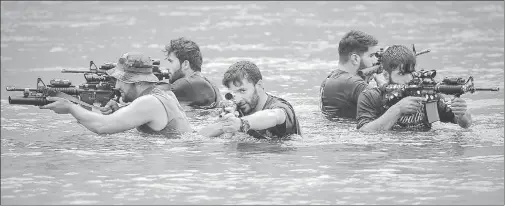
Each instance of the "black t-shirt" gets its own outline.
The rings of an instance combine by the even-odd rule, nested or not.
[[[275,126],[267,129],[258,131],[261,135],[269,137],[277,138],[281,138],[292,134],[296,134],[301,135],[300,126],[294,110],[292,106],[285,100],[281,98],[273,96],[274,95],[267,94],[268,98],[262,110],[279,108],[283,110],[286,115],[286,119],[284,123]]]
[[[357,129],[373,121],[383,115],[387,110],[385,106],[386,104],[386,98],[383,92],[377,88],[370,89],[366,89],[360,96],[358,100],[357,111]],[[398,119],[397,123],[393,127],[393,129],[405,128],[420,129],[430,129],[431,125],[428,121],[425,112],[425,107],[421,107],[417,113],[409,115],[404,115]],[[440,99],[437,103],[439,117],[441,122],[447,122],[456,123],[455,121],[454,114],[450,108],[443,100],[443,98],[438,98]]]
[[[207,79],[199,74],[194,74],[194,75],[187,77],[182,78],[177,80],[170,85],[170,89],[174,93],[181,104],[186,104],[192,107],[201,108],[214,108],[221,100],[221,96],[218,88],[212,83]]]
[[[322,82],[320,90],[321,103],[320,108],[324,115],[329,118],[338,117],[350,118],[355,119],[356,117],[356,110],[357,106],[358,98],[361,93],[368,85],[361,77],[351,74],[345,71],[339,70],[335,70]]]

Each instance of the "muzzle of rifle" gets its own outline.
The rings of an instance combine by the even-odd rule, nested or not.
[[[223,110],[228,107],[232,107],[236,109],[234,110],[239,113],[239,116],[241,116],[241,114],[239,110],[238,111],[238,107],[233,100],[234,98],[233,94],[229,93],[227,93],[226,92],[225,97],[226,100],[221,102],[221,106]],[[221,119],[223,115],[221,114],[219,116]],[[229,113],[225,111],[226,112],[225,114]]]
[[[225,95],[225,99],[228,100],[232,100],[234,98],[233,94],[229,93],[226,93]]]

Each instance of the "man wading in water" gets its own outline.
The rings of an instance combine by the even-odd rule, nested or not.
[[[115,88],[120,90],[123,102],[131,102],[130,104],[120,109],[117,103],[112,100],[103,108],[101,108],[102,114],[95,113],[87,110],[65,99],[54,97],[47,97],[47,100],[56,102],[40,107],[42,109],[49,109],[54,111],[59,114],[70,114],[76,118],[80,124],[84,125],[89,130],[98,134],[108,134],[117,133],[136,128],[140,131],[150,134],[159,134],[169,137],[177,137],[182,134],[192,130],[183,110],[174,94],[170,91],[166,91],[157,87],[158,79],[153,73],[152,68],[152,60],[139,53],[125,53],[119,60],[116,68],[106,71],[109,75],[117,79]]]

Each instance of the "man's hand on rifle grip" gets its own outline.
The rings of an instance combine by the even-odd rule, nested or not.
[[[466,101],[460,98],[456,97],[451,100],[451,109],[454,114],[455,115],[460,117],[466,114],[467,110],[467,106]]]
[[[425,97],[421,97],[409,96],[404,98],[392,106],[391,108],[394,108],[398,110],[398,112],[402,115],[406,115],[413,114],[419,111],[419,109],[423,106],[423,102],[425,99]]]
[[[111,114],[118,110],[120,108],[118,103],[116,101],[112,100],[110,100],[105,106],[100,108],[100,110],[102,114],[107,115]]]

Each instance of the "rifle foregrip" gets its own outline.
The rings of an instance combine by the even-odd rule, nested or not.
[[[453,95],[461,94],[467,91],[463,91],[463,87],[459,85],[442,85],[438,87],[437,91],[444,94]]]
[[[13,104],[28,105],[41,106],[49,104],[53,102],[55,101],[49,101],[44,97],[25,97],[27,98],[21,97],[12,97],[11,99],[10,95],[8,98],[9,104]]]

